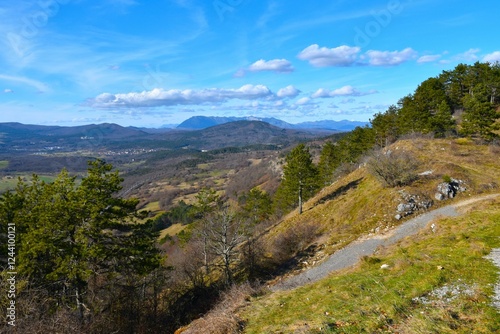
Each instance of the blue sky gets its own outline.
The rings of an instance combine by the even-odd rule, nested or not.
[[[0,122],[16,122],[65,126],[109,122],[130,126],[158,127],[164,124],[176,124],[194,115],[276,117],[292,123],[327,119],[368,121],[374,113],[384,111],[402,97],[413,92],[419,83],[461,63],[500,61],[499,29],[497,25],[500,2],[491,0],[481,2],[441,0],[306,1],[208,0],[32,0],[0,1]]]

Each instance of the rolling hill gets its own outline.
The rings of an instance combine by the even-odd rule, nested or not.
[[[221,124],[200,130],[185,132],[168,133],[162,136],[163,140],[177,143],[177,147],[186,147],[198,149],[213,149],[225,147],[241,147],[259,144],[268,145],[288,145],[295,142],[316,138],[321,136],[325,136],[331,133],[327,131],[323,132],[279,128],[268,123],[260,121],[234,121]]]
[[[420,163],[417,180],[403,187],[385,187],[369,171],[365,164],[326,187],[305,204],[303,215],[293,212],[264,232],[260,238],[266,249],[276,249],[277,241],[288,235],[296,235],[289,242],[300,242],[300,236],[310,230],[319,231],[311,241],[303,244],[296,254],[295,265],[285,274],[265,283],[269,288],[307,270],[349,245],[371,238],[389,238],[402,221],[394,218],[408,194],[431,200],[432,205],[429,209],[415,212],[408,217],[456,203],[458,212],[451,217],[436,217],[420,231],[391,245],[379,247],[373,255],[365,256],[356,264],[345,269],[327,273],[326,277],[315,283],[304,282],[297,288],[287,291],[268,289],[261,291],[235,292],[201,319],[182,329],[177,333],[195,333],[203,326],[213,328],[243,328],[243,333],[350,333],[371,332],[410,333],[446,333],[467,332],[492,333],[500,330],[500,313],[493,304],[493,286],[498,283],[498,268],[485,257],[500,246],[500,201],[499,197],[500,171],[498,146],[478,145],[464,139],[449,139],[443,140],[415,138],[394,143],[386,151],[407,151]],[[434,198],[438,185],[451,178],[462,180],[465,189],[452,198],[440,201]]]

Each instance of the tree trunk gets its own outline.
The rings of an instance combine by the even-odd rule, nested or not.
[[[302,214],[302,185],[300,181],[299,186],[299,200],[298,198],[299,202],[299,214]]]
[[[81,302],[80,289],[81,288],[77,287],[75,293],[76,302],[77,306],[78,317],[81,324],[84,324],[84,306],[82,300]]]

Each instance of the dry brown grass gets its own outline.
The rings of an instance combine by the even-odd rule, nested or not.
[[[397,205],[401,201],[400,190],[413,194],[420,194],[428,198],[433,198],[438,184],[447,176],[465,181],[467,191],[456,197],[462,199],[476,194],[498,192],[500,183],[500,152],[487,145],[477,145],[466,139],[444,139],[412,138],[396,142],[388,148],[394,152],[403,151],[410,152],[421,162],[417,172],[432,171],[431,175],[421,176],[409,186],[392,188],[384,188],[382,184],[369,174],[365,165],[361,165],[354,171],[321,190],[317,195],[304,204],[304,212],[299,216],[297,211],[291,212],[264,237],[269,243],[279,235],[296,226],[307,224],[318,224],[329,241],[324,246],[327,253],[331,253],[363,235],[390,228],[400,223],[394,219]],[[434,208],[451,202],[448,201],[434,202]]]
[[[221,299],[217,305],[205,316],[192,322],[188,327],[179,330],[175,333],[192,334],[202,333],[207,334],[227,334],[240,333],[243,327],[242,321],[238,315],[237,311],[249,302],[251,296],[258,294],[259,290],[247,283],[240,285],[235,285],[226,292],[222,294]]]

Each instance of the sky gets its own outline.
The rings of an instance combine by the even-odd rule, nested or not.
[[[116,123],[124,126],[157,127],[168,124],[177,124],[195,115],[275,117],[291,123],[321,120],[369,121],[375,113],[382,112],[401,98],[413,92],[422,81],[463,63],[500,61],[499,25],[500,2],[495,0],[476,1],[448,0],[319,0],[315,1],[283,0],[258,1],[253,0],[0,0],[0,122],[70,126],[97,123]]]

